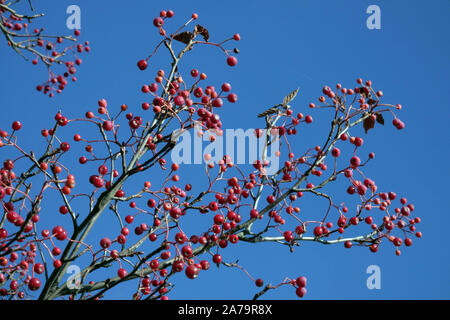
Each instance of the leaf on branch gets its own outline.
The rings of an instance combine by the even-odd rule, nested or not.
[[[376,121],[381,124],[384,125],[384,118],[382,114],[380,113],[375,113],[376,117]]]
[[[188,31],[185,31],[180,33],[176,35],[175,35],[173,39],[184,43],[187,44],[194,38],[192,37],[194,37],[192,33]]]
[[[375,124],[375,120],[370,117],[366,117],[368,118],[364,119],[363,124],[364,130],[365,128],[365,132],[367,135],[368,130],[372,129],[373,127],[374,129]]]
[[[298,93],[299,89],[298,87],[297,89],[292,92],[286,96],[283,100],[283,105],[286,105],[294,99]]]
[[[210,41],[209,40],[209,33],[207,29],[200,25],[196,25],[194,29],[194,38],[199,34],[203,37],[206,42]]]
[[[263,117],[277,113],[280,107],[284,107],[282,108],[287,109],[290,107],[287,104],[293,100],[296,96],[298,94],[299,88],[297,88],[297,89],[290,93],[286,96],[284,98],[282,104],[280,104],[276,105],[265,111],[256,116],[260,118]]]
[[[366,99],[370,96],[370,92],[368,88],[367,90],[367,88],[363,86],[364,87],[360,87],[359,90],[359,92],[362,97]]]
[[[269,109],[268,109],[261,113],[256,116],[260,118],[277,113],[279,109],[279,106],[282,106],[280,105],[278,105],[273,107]]]
[[[378,102],[377,101],[371,98],[370,97],[367,101],[368,104],[370,105],[374,105]]]

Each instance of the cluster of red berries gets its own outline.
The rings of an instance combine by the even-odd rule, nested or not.
[[[227,233],[241,223],[242,217],[238,212],[243,200],[249,197],[251,190],[261,183],[261,174],[250,173],[247,179],[242,180],[235,177],[227,179],[227,188],[224,193],[215,193],[215,200],[200,208],[200,213],[214,212],[213,223],[209,231],[199,236],[193,235],[189,238],[182,232],[176,233],[172,247],[168,242],[159,259],[162,261],[171,258],[170,247],[174,248],[182,254],[173,262],[172,269],[175,273],[185,270],[187,278],[195,279],[201,271],[210,268],[206,260],[196,263],[193,259],[193,249],[190,245],[214,243],[221,249],[225,249],[229,243],[236,244],[239,240],[238,235]],[[187,204],[182,200],[192,188],[189,184],[183,189],[174,186],[167,186],[163,191],[166,197],[157,201],[151,198],[147,203],[149,208],[162,208],[162,215],[152,214],[154,220],[152,228],[159,226],[166,214],[176,220],[180,219],[186,212],[183,208]],[[371,204],[366,204],[364,208],[368,211],[376,205],[385,211],[395,197],[393,192],[376,194],[376,186],[374,181],[368,178],[361,182],[353,179],[353,172],[362,165],[360,158],[355,155],[350,160],[348,168],[343,171],[344,175],[351,180],[355,191],[349,192],[365,196],[368,189],[372,193]],[[419,218],[412,219],[405,221],[410,212],[414,210],[414,206],[410,204],[406,205],[406,200],[402,199],[403,208],[395,208],[396,216],[384,217],[383,226],[389,231],[395,228],[394,221],[399,229],[407,228],[411,231],[415,230],[414,224],[421,222]],[[101,250],[108,250],[113,242],[124,245],[130,232],[128,226],[124,226],[114,242],[105,237],[100,240]],[[108,167],[103,164],[98,167],[98,174],[92,175],[89,180],[96,188],[109,187],[108,182],[105,183],[104,178],[108,173]],[[300,164],[307,164],[306,156],[294,160],[286,161],[283,170],[283,181],[291,181],[293,177],[287,176]],[[348,219],[342,214],[337,223],[341,234],[349,225],[356,225],[362,220],[358,215]],[[286,242],[290,243],[294,241],[296,236],[302,236],[305,232],[305,225],[299,225],[292,231],[286,231],[282,234]],[[313,233],[317,238],[328,237],[333,226],[330,221],[323,225],[314,228]],[[196,110],[205,127],[210,127],[215,121],[207,122],[215,115],[203,107]],[[149,240],[153,242],[157,240],[158,234],[149,231],[147,224],[142,223],[133,230],[138,236],[147,231]],[[13,160],[5,161],[2,176],[10,180],[15,178]],[[348,141],[358,149],[365,143],[361,137],[350,137],[346,134],[340,136],[339,140]],[[397,248],[404,242],[407,247],[413,243],[409,237],[404,240],[386,233],[385,235]],[[281,215],[281,210],[271,210],[268,215],[277,225],[285,225],[285,220]],[[20,226],[22,220],[13,210],[12,204],[6,206],[10,208],[7,220]],[[52,232],[52,236],[61,241],[67,239],[67,233],[60,227],[55,227]],[[152,270],[159,271],[160,277],[167,273],[167,269],[161,268],[158,259],[153,259],[150,263]],[[305,280],[295,281],[297,295],[301,297],[306,293]],[[109,116],[105,98],[98,101],[100,115],[108,115],[107,119],[116,118]],[[100,120],[101,128],[107,132],[112,131],[116,125],[110,120]],[[220,165],[221,173],[234,166],[226,155]],[[54,118],[60,126],[66,126],[70,121],[59,112]],[[142,125],[142,118],[127,113],[126,117],[130,125],[135,122]],[[249,211],[249,219],[262,219],[263,215],[255,208]],[[68,174],[64,187],[71,189],[75,184],[75,177]],[[290,205],[285,208],[286,213],[290,215],[301,212],[299,208]],[[369,215],[365,220],[375,230],[380,229]],[[218,265],[222,262],[222,256],[217,252],[211,260]],[[288,197],[292,203],[303,196],[302,191]],[[335,146],[330,152],[335,159],[341,156],[340,150]],[[205,87],[208,96],[218,99],[213,88]],[[162,285],[161,280],[144,277],[141,282],[155,281],[157,285]],[[122,278],[127,277],[127,270],[121,267],[117,275]],[[12,129],[16,131],[21,129],[21,122],[13,122]],[[119,259],[118,250],[112,250],[109,255],[115,259]],[[280,130],[285,127],[278,127],[277,133],[281,135],[289,134],[288,130]],[[52,169],[54,174],[61,173],[61,167],[53,165]],[[124,220],[129,224],[133,223],[135,216],[129,215]],[[67,214],[68,210],[67,206],[60,206],[60,214]],[[267,198],[268,204],[274,203],[276,198],[270,194]],[[143,285],[142,293],[147,295],[150,291],[149,286]],[[314,148],[316,158],[323,153],[321,148]],[[49,230],[43,230],[42,235],[45,239],[51,236]],[[232,88],[229,84],[224,84],[221,90],[227,92]],[[136,208],[136,203],[132,200],[129,207],[139,209],[138,214],[146,211]],[[376,252],[379,242],[370,245],[370,250]],[[60,249],[56,247],[51,251],[54,256],[60,254]],[[172,164],[171,173],[179,169],[179,164]],[[123,198],[124,192],[120,189],[114,196]],[[170,179],[176,183],[180,178],[175,173]],[[144,187],[146,191],[150,191],[151,183],[145,182]],[[93,112],[87,112],[86,119],[94,119]],[[3,188],[0,194],[11,192],[12,188]],[[322,170],[328,169],[323,162],[317,166]],[[80,135],[75,134],[74,141],[83,141]],[[61,261],[54,260],[55,269],[61,265]],[[60,146],[63,151],[68,150],[63,141]],[[120,112],[128,110],[126,105],[121,105]],[[262,279],[257,279],[255,284],[263,286]],[[86,145],[86,151],[92,153],[92,146]],[[43,129],[44,137],[53,133]],[[172,94],[177,94],[176,86],[172,86]],[[285,116],[290,117],[293,113],[288,109]],[[48,167],[42,162],[41,169],[45,171]],[[351,248],[352,242],[346,242],[345,247]],[[261,172],[263,164],[254,168]],[[295,159],[294,155],[291,151],[288,158]],[[31,224],[24,232],[28,232],[33,228]],[[112,175],[116,177],[120,174],[115,170]],[[228,211],[226,215],[220,213],[224,209]],[[344,207],[341,212],[347,213],[348,209]],[[308,182],[307,188],[313,188],[312,184]],[[304,119],[302,115],[293,119]],[[1,233],[6,239],[4,228]],[[319,176],[322,174],[312,172],[312,174]],[[373,152],[368,158],[374,158]],[[294,127],[300,122],[293,122]],[[206,106],[210,109],[216,106]],[[38,222],[38,216],[33,222]],[[165,292],[165,287],[159,292]],[[162,138],[158,135],[157,140]],[[417,233],[418,238],[422,235]]]
[[[283,140],[289,151],[282,169],[268,179],[264,168],[269,165],[267,159],[256,160],[251,173],[245,174],[227,154],[217,164],[217,176],[214,171],[216,164],[209,162],[206,169],[209,180],[209,187],[196,198],[191,184],[180,185],[182,176],[179,164],[167,165],[163,151],[168,144],[164,126],[144,125],[145,117],[128,112],[127,104],[121,104],[117,115],[111,114],[106,99],[99,99],[97,113],[88,110],[83,119],[70,120],[58,112],[55,117],[54,129],[40,131],[53,152],[39,163],[33,163],[35,171],[45,176],[45,185],[39,196],[51,185],[60,192],[64,201],[59,207],[60,214],[75,217],[71,207],[74,199],[87,194],[72,195],[76,178],[60,161],[64,154],[70,151],[70,144],[58,139],[55,128],[83,122],[96,126],[103,138],[87,139],[78,133],[73,136],[74,141],[85,145],[84,149],[91,157],[81,156],[78,162],[83,165],[93,164],[89,182],[94,188],[88,199],[94,204],[96,193],[116,204],[109,207],[118,215],[120,227],[111,239],[101,234],[97,243],[98,251],[81,240],[69,238],[68,231],[61,226],[55,226],[35,234],[34,230],[39,221],[39,206],[29,210],[23,205],[15,205],[12,199],[15,192],[20,191],[22,176],[14,172],[18,160],[24,158],[36,159],[17,146],[14,134],[23,126],[18,120],[12,124],[12,134],[0,130],[0,147],[8,146],[15,147],[23,155],[15,160],[6,159],[0,171],[0,201],[5,211],[5,226],[0,227],[0,286],[9,281],[10,289],[0,288],[0,295],[24,297],[25,293],[19,289],[23,283],[32,291],[40,290],[41,283],[37,276],[45,272],[46,266],[38,261],[38,245],[45,247],[53,261],[54,272],[62,271],[61,252],[55,241],[70,241],[91,251],[94,265],[109,259],[117,266],[117,278],[127,280],[139,275],[139,287],[133,297],[137,299],[158,292],[162,299],[167,299],[167,275],[183,272],[188,279],[195,279],[212,264],[225,264],[223,251],[240,243],[264,240],[282,242],[292,248],[307,235],[315,236],[307,240],[325,241],[336,232],[340,234],[364,221],[373,231],[370,238],[345,241],[344,246],[363,245],[376,253],[383,238],[389,240],[396,248],[396,255],[400,254],[399,246],[412,246],[411,233],[420,238],[422,234],[415,229],[421,218],[411,216],[415,205],[400,197],[401,206],[392,208],[397,195],[393,192],[379,192],[375,181],[361,173],[365,163],[357,154],[366,143],[362,137],[350,135],[350,120],[364,118],[379,121],[381,113],[391,108],[398,109],[402,107],[381,104],[382,91],[373,91],[371,82],[357,79],[358,87],[347,89],[338,84],[335,91],[325,85],[319,98],[320,105],[309,103],[309,108],[331,108],[338,115],[333,122],[340,132],[333,132],[324,147],[313,146],[303,154],[295,154],[287,136],[296,135],[299,124],[314,122],[311,115],[295,114],[291,108],[282,108],[267,116],[271,138]],[[203,129],[221,130],[223,123],[218,113],[226,100],[231,103],[238,101],[229,83],[223,83],[218,90],[213,85],[200,85],[208,76],[193,68],[189,75],[194,79],[191,85],[172,69],[168,78],[163,70],[158,70],[154,81],[141,87],[140,92],[152,96],[151,102],[142,103],[142,110],[153,109],[153,121],[172,121],[183,128],[198,122]],[[146,180],[138,192],[125,198],[124,184],[114,193],[108,194],[115,178],[121,179],[157,164],[166,177],[161,179],[161,188],[156,187]],[[355,212],[351,212],[345,204],[336,205],[334,199],[316,190],[333,179],[313,185],[327,171],[333,176],[345,176],[348,194],[360,201]],[[122,263],[127,252],[125,245],[134,236],[139,239],[137,243],[160,244],[153,256],[143,263],[143,272],[130,275]],[[331,204],[323,220],[305,221],[300,207],[294,204],[310,192],[326,197]],[[205,228],[189,234],[184,231],[182,223],[193,216],[192,211],[200,212],[203,218],[208,220]],[[298,297],[306,295],[306,277],[302,277],[281,283],[294,286]],[[163,36],[167,37],[163,27],[166,19],[174,16],[173,10],[162,11],[154,23]],[[128,203],[130,212],[122,220],[117,211],[117,203]],[[106,144],[110,152],[105,156],[97,154],[93,144],[98,142]],[[348,157],[336,146],[347,140],[354,152]],[[130,136],[118,139],[120,121],[124,121]],[[378,208],[383,216],[378,224],[369,212]],[[200,260],[200,253],[213,248],[211,260]],[[113,164],[121,157],[124,172],[120,173]],[[137,62],[142,71],[148,67],[148,59]],[[258,220],[264,220],[264,231],[257,234]],[[266,131],[257,128],[255,134],[259,139],[266,135]],[[268,231],[282,236],[264,239],[264,234]],[[295,181],[300,181],[296,187],[306,186],[301,189],[286,189]],[[21,280],[9,279],[11,274],[19,271]],[[261,279],[255,279],[256,287],[262,287],[265,282]],[[325,164],[325,158],[330,153],[334,167],[329,163]],[[338,160],[346,162],[341,171],[337,169]],[[129,153],[136,160],[127,167]],[[399,130],[405,126],[398,120],[394,123]],[[256,197],[262,197],[265,201],[255,203]],[[63,170],[68,172],[66,178],[60,177]],[[393,236],[394,229],[404,236]],[[374,153],[369,153],[367,161],[374,158]],[[333,218],[332,208],[340,214]],[[205,160],[211,160],[211,155],[205,155]],[[239,232],[248,227],[249,233]],[[287,223],[292,219],[296,219],[293,225]],[[143,201],[147,205],[140,206],[138,201]],[[239,34],[231,39],[240,40]],[[191,20],[199,18],[195,13]],[[141,254],[136,252],[137,258],[141,259]],[[125,117],[118,116],[126,112]]]
[[[2,268],[0,274],[0,284],[6,282],[5,273],[14,272],[18,269],[20,270],[20,278],[30,291],[34,291],[39,290],[41,286],[41,280],[27,273],[43,274],[44,270],[43,264],[35,261],[36,255],[37,247],[35,242],[27,242],[22,249],[15,244],[11,248],[5,245],[15,239],[17,243],[21,243],[32,234],[35,226],[40,221],[39,210],[36,210],[34,214],[25,218],[20,214],[21,208],[17,211],[13,202],[7,202],[3,200],[6,195],[11,196],[15,191],[13,184],[18,178],[14,172],[15,164],[13,160],[7,159],[0,170],[1,177],[0,192],[0,200],[5,211],[6,221],[20,229],[20,234],[16,232],[9,235],[6,226],[0,228],[0,252],[9,253],[10,251],[9,260],[5,254],[0,257],[0,265]],[[62,262],[55,257],[61,254],[61,249],[53,244],[52,238],[62,241],[66,240],[68,236],[67,231],[61,226],[55,226],[51,233],[47,228],[41,231],[42,241],[50,240],[53,245],[51,252],[54,268],[61,268]],[[20,285],[19,280],[10,280],[10,290],[3,288],[0,289],[0,296],[4,296],[17,294],[19,298],[23,299],[25,295],[24,291],[17,290]],[[69,174],[65,180],[61,192],[66,195],[70,194],[70,190],[75,187],[75,177]],[[22,124],[18,121],[14,121],[11,126],[13,131],[10,135],[5,131],[0,130],[2,138],[6,140],[8,136],[12,137],[14,133],[22,128]],[[54,118],[61,126],[65,126],[69,121],[59,113]],[[52,166],[53,174],[58,175],[63,169],[58,166]],[[48,168],[48,163],[43,162],[39,164],[39,169],[45,172]],[[67,143],[62,142],[60,145],[61,151],[68,151],[69,148]],[[69,209],[65,206],[61,206],[59,210],[62,214],[66,214]],[[23,258],[19,261],[18,252],[21,252]],[[46,129],[44,135],[50,135]]]
[[[171,10],[166,11],[164,10],[160,12],[159,17],[154,18],[153,23],[154,26],[157,27],[161,36],[165,37],[165,39],[172,39],[176,37],[179,33],[171,35],[170,37],[167,36],[167,32],[163,27],[166,19],[174,17],[174,12]],[[234,34],[231,38],[224,41],[219,44],[212,44],[219,47],[223,49],[227,56],[227,60],[226,61],[229,66],[236,66],[238,62],[237,58],[229,54],[228,51],[222,48],[220,45],[229,40],[239,41],[241,38],[239,34]],[[147,69],[148,65],[148,61],[151,56],[150,56],[145,59],[142,59],[137,62],[137,67],[141,70]],[[186,27],[190,22],[198,19],[198,13],[193,13],[190,20],[185,24]],[[239,53],[239,50],[235,48],[233,51],[236,53]],[[211,43],[206,42],[207,45]]]
[[[86,41],[83,45],[77,41],[77,37],[81,34],[79,30],[74,31],[75,38],[68,36],[57,36],[59,37],[48,36],[43,33],[43,29],[36,28],[32,31],[28,31],[33,20],[21,16],[19,17],[4,8],[0,8],[0,23],[4,28],[4,32],[8,39],[8,45],[18,51],[28,51],[33,57],[32,64],[36,66],[40,60],[48,67],[49,75],[48,80],[41,84],[36,86],[37,90],[52,97],[54,96],[54,92],[61,93],[67,85],[70,78],[73,83],[78,79],[74,76],[77,71],[76,66],[82,65],[82,61],[77,55],[81,53],[90,51],[89,43]],[[65,71],[60,74],[55,74],[51,68],[57,64],[64,65]],[[64,60],[69,54],[73,55],[71,59]],[[13,40],[20,37],[20,41],[16,42]],[[0,3],[5,4],[3,0]],[[26,19],[27,22],[22,22]],[[67,45],[62,45],[67,42]]]
[[[374,180],[364,176],[360,169],[365,165],[355,153],[364,143],[364,139],[344,132],[338,136],[327,150],[323,150],[318,145],[305,154],[295,159],[294,152],[289,152],[289,161],[286,161],[282,170],[283,174],[282,181],[289,182],[298,179],[302,176],[298,174],[301,164],[311,167],[315,162],[307,159],[315,160],[325,156],[328,150],[335,159],[341,157],[341,149],[335,146],[339,141],[347,141],[354,146],[354,154],[350,157],[347,167],[341,170],[337,170],[336,165],[334,171],[344,175],[352,183],[346,190],[351,195],[358,194],[362,203],[356,215],[349,218],[345,217],[349,210],[345,205],[335,206],[330,197],[330,206],[336,207],[339,211],[338,228],[332,231],[333,222],[324,222],[313,228],[313,235],[318,239],[331,236],[335,230],[342,234],[347,227],[358,225],[360,221],[365,220],[371,227],[374,232],[374,236],[366,242],[355,242],[368,246],[372,252],[376,252],[382,238],[388,238],[396,247],[396,255],[400,254],[398,248],[402,243],[403,239],[390,235],[394,225],[390,220],[400,220],[397,225],[405,235],[404,242],[411,246],[412,241],[406,234],[415,232],[415,224],[420,223],[420,218],[408,218],[400,212],[410,213],[414,208],[412,204],[409,209],[394,208],[395,214],[389,214],[390,203],[395,197],[395,193],[377,193],[377,186]],[[318,98],[321,103],[326,103],[326,96],[332,101],[328,104],[317,106],[313,103],[308,104],[310,108],[332,108],[346,116],[340,121],[345,121],[350,119],[349,113],[353,110],[353,117],[368,111],[372,113],[368,116],[377,122],[380,117],[379,113],[392,109],[401,110],[401,105],[389,105],[381,103],[380,99],[384,94],[380,91],[373,91],[370,79],[362,86],[351,89],[344,88],[338,83],[336,93],[329,86],[325,86],[322,91],[324,95]],[[300,208],[291,204],[281,205],[279,209],[270,211],[268,216],[280,225],[286,224],[281,214],[284,209],[287,214],[292,215],[300,212]],[[286,242],[293,243],[305,234],[307,222],[304,222],[293,230],[283,231],[283,237]],[[387,214],[380,225],[374,224],[372,216],[362,217],[363,210],[369,211],[376,207]],[[311,168],[310,175],[320,177],[328,167],[322,160],[315,163],[317,168]],[[299,122],[293,120],[288,130],[285,126],[276,128],[276,132],[281,135],[288,134],[296,134],[295,127]],[[303,192],[299,191],[295,194],[290,194],[288,198],[292,203],[303,196]],[[275,196],[269,195],[266,200],[269,205],[277,201]],[[257,210],[253,209],[250,213],[251,218],[259,218]],[[255,168],[259,170],[263,169],[264,163],[260,161],[255,164]],[[306,190],[316,188],[312,182],[306,182]],[[259,138],[263,136],[264,131],[257,129],[254,134]],[[292,108],[284,112],[287,118],[293,114]],[[350,109],[342,103],[345,99],[350,100]],[[347,241],[343,244],[348,248],[353,245],[353,241]],[[359,180],[354,177],[354,172],[362,175],[363,179]],[[368,159],[374,159],[375,155],[372,151],[368,156]],[[362,85],[362,79],[357,79],[357,84]],[[260,184],[253,180],[250,186]],[[417,238],[422,236],[421,232],[416,232]],[[299,115],[296,119],[302,119],[304,115]],[[397,128],[404,128],[404,123]],[[349,97],[353,96],[353,103]],[[386,106],[390,109],[381,109]],[[399,119],[395,118],[394,123]]]
[[[63,48],[58,51],[56,48],[57,45],[63,43],[63,37],[58,37],[55,42],[38,38],[37,43],[38,46],[45,48],[46,52],[46,56],[40,58],[48,65],[54,65],[55,62],[62,63],[66,68],[65,72],[58,75],[53,73],[49,67],[49,80],[42,84],[36,86],[36,90],[49,95],[49,97],[53,97],[55,92],[60,93],[64,90],[68,83],[68,79],[70,78],[72,82],[78,81],[75,75],[77,71],[76,66],[80,66],[83,60],[76,55],[85,52],[89,52],[90,50],[89,42],[85,40],[84,45],[80,43]],[[73,54],[73,60],[62,61],[61,58],[67,56],[65,55],[69,52]],[[73,34],[77,37],[81,34],[79,30],[75,30]],[[35,66],[38,62],[38,58],[37,57],[32,61]],[[34,31],[40,33],[39,29]]]
[[[307,282],[307,278],[303,276],[301,276],[296,279],[294,284],[292,285],[296,286],[296,295],[302,299],[307,292],[306,288]]]
[[[5,274],[14,273],[19,271],[20,277],[16,280],[12,279],[9,285],[10,291],[3,287],[0,290],[0,296],[5,296],[16,293],[19,298],[23,299],[25,296],[23,291],[19,291],[20,279],[32,291],[40,290],[41,282],[39,278],[33,276],[36,274],[42,274],[45,269],[42,263],[36,262],[37,250],[36,243],[32,242],[27,245],[27,250],[12,250],[9,256],[9,260],[4,254],[0,258],[0,265],[1,269],[0,276],[0,285],[6,281]],[[34,225],[38,223],[40,217],[37,213],[33,215],[25,227],[23,225],[25,221],[15,210],[12,202],[2,203],[7,211],[7,221],[22,229],[23,236],[17,239],[19,243],[24,241],[28,234],[33,231]],[[68,236],[66,230],[60,226],[53,227],[51,234],[47,228],[41,231],[42,241],[53,238],[62,241],[66,240]],[[10,247],[5,247],[5,243],[9,241],[16,234],[8,235],[6,228],[0,228],[0,252],[9,252]],[[59,268],[62,264],[61,260],[54,258],[61,254],[61,249],[54,245],[51,253],[54,260],[53,263],[54,268]],[[22,259],[19,259],[18,252],[21,252]]]
[[[151,103],[146,102],[142,103],[142,109],[147,110],[152,107],[155,114],[163,112],[174,112],[176,108],[186,108],[190,116],[196,114],[200,117],[196,120],[201,123],[203,128],[208,129],[220,129],[222,125],[219,115],[212,112],[213,108],[222,108],[225,99],[231,103],[237,102],[237,95],[231,92],[231,85],[227,83],[222,84],[218,92],[215,87],[211,85],[204,87],[198,85],[199,82],[207,78],[206,73],[200,73],[197,69],[193,69],[190,74],[196,80],[189,90],[181,90],[182,85],[186,88],[187,84],[181,76],[170,82],[168,91],[169,95],[166,99],[162,98],[159,94],[159,88],[163,88],[163,83],[165,74],[163,70],[157,70],[156,82],[147,85],[143,85],[141,89],[142,93],[150,94],[154,97]],[[142,123],[142,117],[135,117],[131,114],[127,114],[127,119],[129,119],[129,125],[134,129],[138,128]]]

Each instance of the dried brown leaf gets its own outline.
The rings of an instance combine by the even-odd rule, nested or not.
[[[294,99],[298,93],[299,89],[298,87],[297,89],[292,92],[286,96],[283,100],[283,105],[286,105]]]
[[[360,87],[359,90],[360,95],[364,98],[367,99],[369,96],[369,90],[365,87]]]
[[[375,120],[370,117],[366,117],[368,118],[364,119],[363,124],[364,130],[365,128],[365,132],[367,135],[368,130],[372,129],[373,127],[374,129],[375,124]]]
[[[374,105],[378,102],[377,101],[371,98],[367,100],[367,103],[370,105]]]
[[[182,42],[186,44],[188,44],[193,38],[194,37],[192,33],[188,31],[184,31],[174,36],[174,40],[176,40]]]
[[[376,121],[381,124],[384,125],[384,118],[382,114],[380,113],[376,113]]]
[[[196,37],[199,33],[203,38],[207,43],[209,40],[209,33],[207,29],[200,25],[196,25],[194,29],[194,37]]]
[[[266,116],[269,115],[274,114],[278,112],[278,107],[273,107],[257,115],[257,117],[261,118]]]

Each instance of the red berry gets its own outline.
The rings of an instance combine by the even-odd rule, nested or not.
[[[217,264],[220,264],[222,262],[222,258],[221,255],[217,254],[216,253],[213,257],[213,262]]]
[[[223,83],[221,87],[221,89],[225,92],[229,92],[231,89],[231,85],[228,83]]]
[[[137,64],[138,68],[141,70],[145,70],[148,66],[148,62],[145,60],[139,60]]]
[[[4,161],[3,165],[4,169],[9,170],[13,170],[14,168],[14,162],[12,160],[8,159],[9,160]]]
[[[347,190],[347,193],[352,194],[353,194],[357,191],[356,190],[354,186],[349,186]]]
[[[215,107],[222,107],[223,105],[223,100],[221,98],[217,98],[212,101],[212,105]]]
[[[42,274],[45,270],[45,269],[44,265],[40,263],[36,263],[33,268],[34,272],[36,272],[38,274]]]
[[[237,63],[238,62],[236,57],[232,56],[228,56],[227,60],[227,64],[230,66],[235,66]]]
[[[53,265],[56,269],[61,267],[62,263],[60,260],[55,260],[53,263]]]
[[[41,285],[41,281],[37,278],[31,278],[29,282],[28,283],[28,288],[33,291],[35,291],[39,289]]]
[[[197,77],[199,75],[199,71],[196,69],[192,69],[191,72],[191,76],[193,77]]]
[[[358,137],[356,137],[354,143],[356,147],[358,147],[362,146],[363,142],[364,142],[362,138]]]
[[[98,105],[101,107],[106,108],[107,106],[107,101],[104,99],[102,99],[98,101]]]
[[[250,217],[253,219],[258,217],[259,215],[259,214],[258,210],[254,209],[253,208],[250,212]]]
[[[389,191],[388,196],[390,200],[394,200],[396,197],[396,193],[392,192],[390,192]]]
[[[257,287],[262,287],[264,283],[262,279],[257,279],[256,278],[255,283]]]
[[[106,131],[110,131],[112,130],[114,126],[112,122],[113,121],[106,120],[108,121],[104,121],[102,125],[102,128]]]
[[[94,176],[91,182],[96,188],[100,188],[103,187],[104,183],[104,182],[103,178],[102,178],[98,176]]]
[[[56,239],[62,241],[68,238],[66,237],[68,236],[66,231],[64,229],[63,231],[57,234],[56,235]]]
[[[182,248],[181,252],[184,257],[188,258],[192,256],[192,248],[188,245],[186,245]]]
[[[188,266],[185,271],[186,276],[190,279],[194,279],[198,277],[200,269],[197,266],[193,264],[192,264]]]
[[[227,96],[227,100],[232,103],[235,103],[237,100],[237,95],[233,93],[231,93]]]
[[[64,205],[59,208],[59,212],[62,214],[67,214],[68,212],[68,208]]]
[[[67,152],[70,148],[70,147],[69,143],[65,142],[64,142],[62,143],[61,143],[60,147],[62,151]]]
[[[100,246],[104,249],[108,248],[111,244],[111,240],[108,238],[102,238],[100,242]]]
[[[321,236],[323,233],[323,231],[321,226],[318,226],[314,228],[313,232],[316,237]]]
[[[218,209],[218,205],[217,203],[213,201],[213,203],[212,201],[209,205],[209,209],[213,211],[217,211]]]
[[[336,148],[335,148],[331,151],[333,152],[331,152],[334,157],[338,157],[340,154],[340,149]]]
[[[21,129],[22,125],[21,122],[17,121],[14,121],[12,125],[12,129],[16,131]]]
[[[300,288],[297,288],[296,292],[297,296],[301,298],[305,295],[307,291],[306,288],[302,287],[298,287]]]
[[[125,269],[121,268],[120,268],[117,273],[119,277],[120,278],[122,279],[126,277],[127,275],[127,271]]]
[[[360,165],[360,158],[356,156],[354,156],[350,159],[350,163],[352,167],[356,167]]]
[[[296,279],[296,284],[300,287],[306,287],[307,283],[307,278],[303,276],[300,277]]]
[[[203,270],[208,270],[210,266],[209,262],[205,260],[202,260],[200,263],[201,266]]]
[[[175,97],[174,100],[175,105],[180,106],[184,105],[185,103],[185,99],[180,95],[179,95]]]
[[[350,223],[354,225],[358,225],[359,223],[359,218],[357,217],[353,217],[350,219]]]
[[[162,27],[164,23],[164,20],[160,17],[158,17],[153,20],[153,25],[156,27]]]

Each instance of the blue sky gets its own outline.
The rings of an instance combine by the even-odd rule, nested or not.
[[[236,105],[227,104],[220,114],[225,126],[236,128],[253,128],[262,125],[256,114],[281,100],[289,92],[300,86],[300,94],[292,104],[296,112],[310,113],[315,118],[315,125],[307,134],[298,136],[300,146],[307,139],[318,140],[329,126],[329,113],[307,109],[308,103],[317,99],[324,85],[334,86],[338,82],[348,87],[356,86],[355,78],[371,79],[375,88],[384,91],[384,101],[405,106],[398,114],[407,126],[400,132],[391,125],[392,118],[388,115],[385,127],[378,126],[366,135],[360,133],[366,141],[365,152],[375,151],[376,158],[366,170],[376,178],[378,187],[387,191],[393,190],[412,201],[422,222],[419,228],[424,236],[396,257],[392,246],[386,244],[376,255],[362,248],[344,249],[342,245],[326,246],[306,242],[291,255],[286,248],[275,245],[243,245],[238,249],[227,249],[223,256],[232,260],[236,255],[251,274],[276,284],[285,277],[308,276],[307,299],[450,299],[450,257],[446,242],[449,207],[447,197],[449,171],[446,165],[450,154],[448,122],[450,114],[445,96],[449,86],[450,26],[448,1],[365,1],[359,0],[337,1],[221,1],[165,1],[164,6],[154,1],[134,1],[119,5],[104,1],[80,1],[82,40],[90,40],[92,51],[82,56],[83,62],[77,71],[78,82],[67,87],[62,94],[50,99],[34,90],[35,85],[47,76],[43,65],[34,67],[8,48],[3,40],[0,44],[1,106],[0,128],[9,128],[11,121],[20,119],[24,126],[20,136],[26,150],[36,149],[41,141],[38,135],[41,129],[50,126],[53,115],[60,109],[69,117],[78,117],[95,107],[99,99],[106,98],[111,105],[127,104],[138,113],[144,98],[140,90],[141,85],[152,80],[156,69],[163,67],[167,70],[168,55],[160,54],[150,61],[150,71],[140,72],[135,63],[150,54],[160,37],[151,22],[163,8],[176,11],[169,30],[173,30],[195,11],[200,15],[199,23],[209,29],[212,41],[220,41],[236,33],[241,34],[239,64],[232,69],[225,64],[225,56],[213,48],[198,48],[188,54],[181,67],[187,70],[194,67],[208,74],[208,80],[218,86],[225,81],[230,82],[240,99]],[[171,299],[246,299],[252,297],[257,289],[240,270],[217,270],[213,268],[194,281],[179,277]],[[43,10],[47,15],[38,23],[53,33],[69,33],[65,27],[66,7],[74,2],[45,0],[34,3],[37,11]],[[366,26],[366,7],[376,3],[381,9],[381,30],[369,30]],[[381,290],[368,290],[366,286],[366,267],[377,264],[381,269]],[[296,299],[294,289],[286,287],[268,293],[264,298],[279,299]],[[182,177],[190,181],[198,179],[199,167],[182,171]],[[108,298],[128,298],[123,289],[110,294]],[[320,207],[310,205],[302,210],[311,212]],[[9,156],[0,149],[1,159]]]

